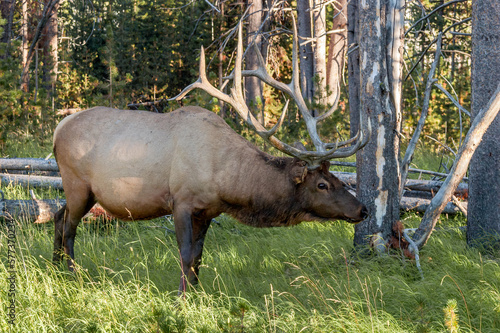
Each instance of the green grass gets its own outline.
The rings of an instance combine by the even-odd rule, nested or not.
[[[441,224],[451,228],[435,232],[421,253],[421,262],[425,277],[422,281],[413,261],[406,259],[398,252],[363,259],[352,256],[353,227],[345,222],[305,223],[292,228],[254,229],[240,224],[223,215],[208,231],[199,286],[189,291],[183,300],[176,296],[180,273],[175,236],[165,232],[164,227],[173,228],[168,219],[131,223],[115,222],[107,223],[87,222],[80,225],[75,246],[78,268],[75,274],[69,273],[64,266],[54,267],[51,262],[53,224],[36,225],[16,220],[16,321],[14,326],[8,324],[5,305],[0,308],[0,331],[23,332],[386,332],[450,332],[445,323],[452,313],[458,315],[459,332],[494,332],[500,330],[500,266],[498,258],[486,257],[466,246],[464,233],[456,227],[465,223],[463,217],[444,219]],[[7,299],[7,227],[2,223],[1,232],[0,295],[2,302]],[[410,226],[418,223],[419,216],[411,214],[404,217],[404,222]],[[17,188],[6,192],[10,195],[24,196],[24,190]],[[455,301],[457,307],[448,306]]]

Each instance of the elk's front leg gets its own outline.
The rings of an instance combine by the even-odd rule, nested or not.
[[[176,237],[178,245],[180,257],[181,275],[178,295],[182,295],[186,290],[189,272],[192,268],[192,257],[193,259],[192,246],[193,233],[192,226],[192,215],[190,209],[178,207],[174,209],[174,218]]]

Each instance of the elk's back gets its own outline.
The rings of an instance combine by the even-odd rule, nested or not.
[[[194,205],[207,206],[216,201],[219,190],[213,179],[223,172],[225,167],[230,168],[237,158],[230,158],[235,151],[235,145],[248,150],[248,143],[229,128],[222,119],[211,112],[197,107],[188,107],[166,114],[159,114],[143,111],[130,111],[98,107],[77,113],[63,120],[58,126],[54,134],[54,150],[61,174],[65,191],[75,190],[76,186],[86,188],[102,206],[115,216],[126,219],[139,219],[150,218],[171,213],[173,202],[189,202]]]

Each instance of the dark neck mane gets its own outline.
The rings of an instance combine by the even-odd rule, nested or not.
[[[298,200],[296,200],[296,186],[291,179],[289,172],[291,166],[293,162],[293,158],[284,158],[274,157],[259,151],[261,159],[265,162],[264,168],[255,168],[256,172],[250,173],[249,176],[252,181],[249,191],[245,191],[245,196],[231,202],[226,201],[226,208],[223,210],[245,224],[256,227],[267,227],[288,226],[297,224],[308,219],[306,215],[301,208]]]

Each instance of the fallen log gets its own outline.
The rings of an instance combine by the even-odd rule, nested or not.
[[[407,179],[405,186],[405,189],[412,191],[422,191],[436,193],[441,187],[443,183],[440,181],[422,180]],[[356,187],[356,173],[340,172],[331,172],[338,178],[349,186]],[[468,198],[468,184],[464,183],[460,183],[455,191],[455,196],[463,198]]]
[[[62,183],[62,179],[59,177],[42,176],[24,175],[19,175],[0,173],[0,184],[5,186],[11,184],[16,185],[20,185],[24,187],[38,188],[45,187],[51,187],[59,190],[63,190]]]
[[[3,217],[7,219],[19,219],[23,221],[34,223],[46,223],[53,220],[54,214],[65,204],[65,200],[61,199],[52,199],[48,200],[0,200],[0,217]]]
[[[59,171],[58,166],[55,159],[49,159],[25,158],[0,158],[0,172],[6,172],[5,170],[26,170],[30,171],[34,170],[41,171],[52,171],[57,172]]]
[[[424,213],[430,204],[431,200],[427,199],[408,197],[403,197],[400,204],[400,209],[407,211],[414,211]],[[444,209],[442,213],[447,214],[458,214],[462,210],[452,202],[448,202]],[[468,202],[459,202],[463,209],[467,210]]]

